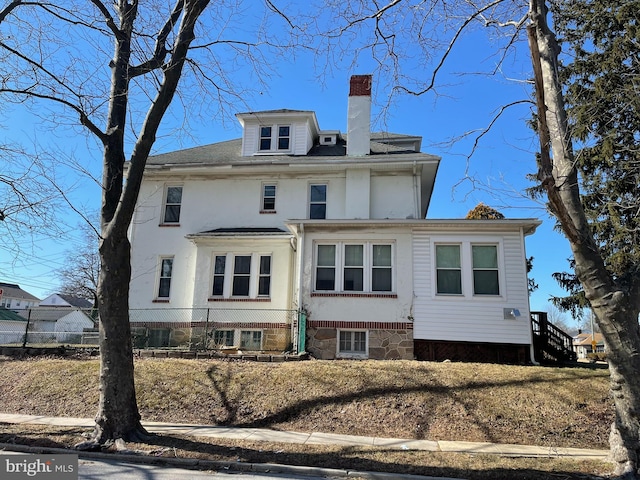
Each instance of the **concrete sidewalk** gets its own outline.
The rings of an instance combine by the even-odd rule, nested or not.
[[[177,434],[198,437],[221,438],[254,441],[293,443],[312,445],[373,446],[391,449],[416,450],[439,452],[478,454],[492,454],[513,457],[531,457],[592,459],[605,460],[609,454],[609,450],[597,450],[559,447],[550,447],[479,442],[439,441],[344,435],[317,432],[307,433],[270,430],[269,429],[221,427],[204,425],[178,424],[159,422],[143,422],[143,426],[150,432],[158,434]],[[91,428],[94,424],[93,419],[84,418],[54,417],[14,414],[0,414],[0,422],[16,424],[33,424]]]

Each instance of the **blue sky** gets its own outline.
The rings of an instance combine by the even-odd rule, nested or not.
[[[382,122],[377,116],[388,95],[380,82],[374,88],[373,129],[423,136],[422,151],[442,156],[435,188],[428,214],[428,218],[460,218],[481,201],[499,210],[508,218],[537,218],[544,221],[535,234],[527,238],[527,254],[534,257],[533,277],[540,287],[530,298],[532,310],[547,310],[549,296],[564,294],[551,277],[554,272],[567,270],[570,253],[567,240],[553,229],[553,220],[545,213],[544,206],[525,197],[523,191],[531,185],[524,176],[535,171],[534,156],[538,142],[525,123],[530,116],[531,106],[521,106],[508,110],[481,141],[473,156],[468,158],[475,135],[448,146],[447,141],[469,131],[479,131],[486,128],[500,106],[516,100],[529,98],[530,88],[523,80],[528,72],[527,56],[510,63],[511,73],[488,78],[480,75],[460,75],[456,72],[469,71],[470,61],[493,62],[491,58],[481,56],[484,47],[475,38],[456,51],[442,76],[438,95],[410,96],[397,97]],[[235,112],[285,108],[315,111],[321,128],[346,130],[348,84],[351,74],[373,73],[373,64],[364,57],[355,65],[336,65],[319,81],[314,66],[318,59],[300,54],[293,60],[277,63],[277,74],[267,81],[267,88],[235,106]],[[19,283],[26,290],[42,298],[55,291],[60,285],[56,273],[64,264],[66,256],[82,243],[79,229],[71,228],[67,234],[55,239],[37,238],[25,240],[20,257],[5,245],[0,246],[0,281]],[[20,139],[25,142],[36,141],[66,151],[73,151],[90,173],[99,178],[101,151],[72,129],[46,130],[38,118],[16,108],[3,117],[12,119],[0,132],[4,139]],[[181,113],[177,108],[166,117],[163,130],[165,134],[159,137],[154,151],[158,153],[240,137],[240,126],[234,118],[228,118],[223,122],[199,118],[190,121],[189,135],[167,135],[175,125],[182,122]],[[60,168],[73,202],[88,211],[99,209],[100,191],[93,181],[71,169]],[[76,226],[82,220],[69,209],[62,213],[69,225]]]

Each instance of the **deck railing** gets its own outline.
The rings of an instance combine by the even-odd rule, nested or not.
[[[531,312],[531,316],[535,356],[537,361],[543,363],[559,363],[576,360],[577,356],[573,346],[573,338],[561,329],[549,322],[548,317],[546,312]]]

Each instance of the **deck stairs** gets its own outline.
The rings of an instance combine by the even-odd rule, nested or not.
[[[535,360],[542,364],[558,364],[577,361],[577,355],[573,347],[573,338],[568,334],[550,322],[546,312],[531,312],[532,329]]]

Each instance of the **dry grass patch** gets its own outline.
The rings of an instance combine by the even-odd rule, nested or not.
[[[609,427],[613,419],[613,409],[608,392],[608,371],[599,369],[527,367],[484,364],[440,363],[401,361],[322,361],[267,363],[212,360],[136,359],[137,401],[144,420],[267,428],[307,432],[315,431],[387,437],[477,441],[607,449]],[[2,411],[10,413],[94,417],[98,399],[98,361],[46,359],[14,360],[5,358],[0,364],[0,396],[3,400]]]

